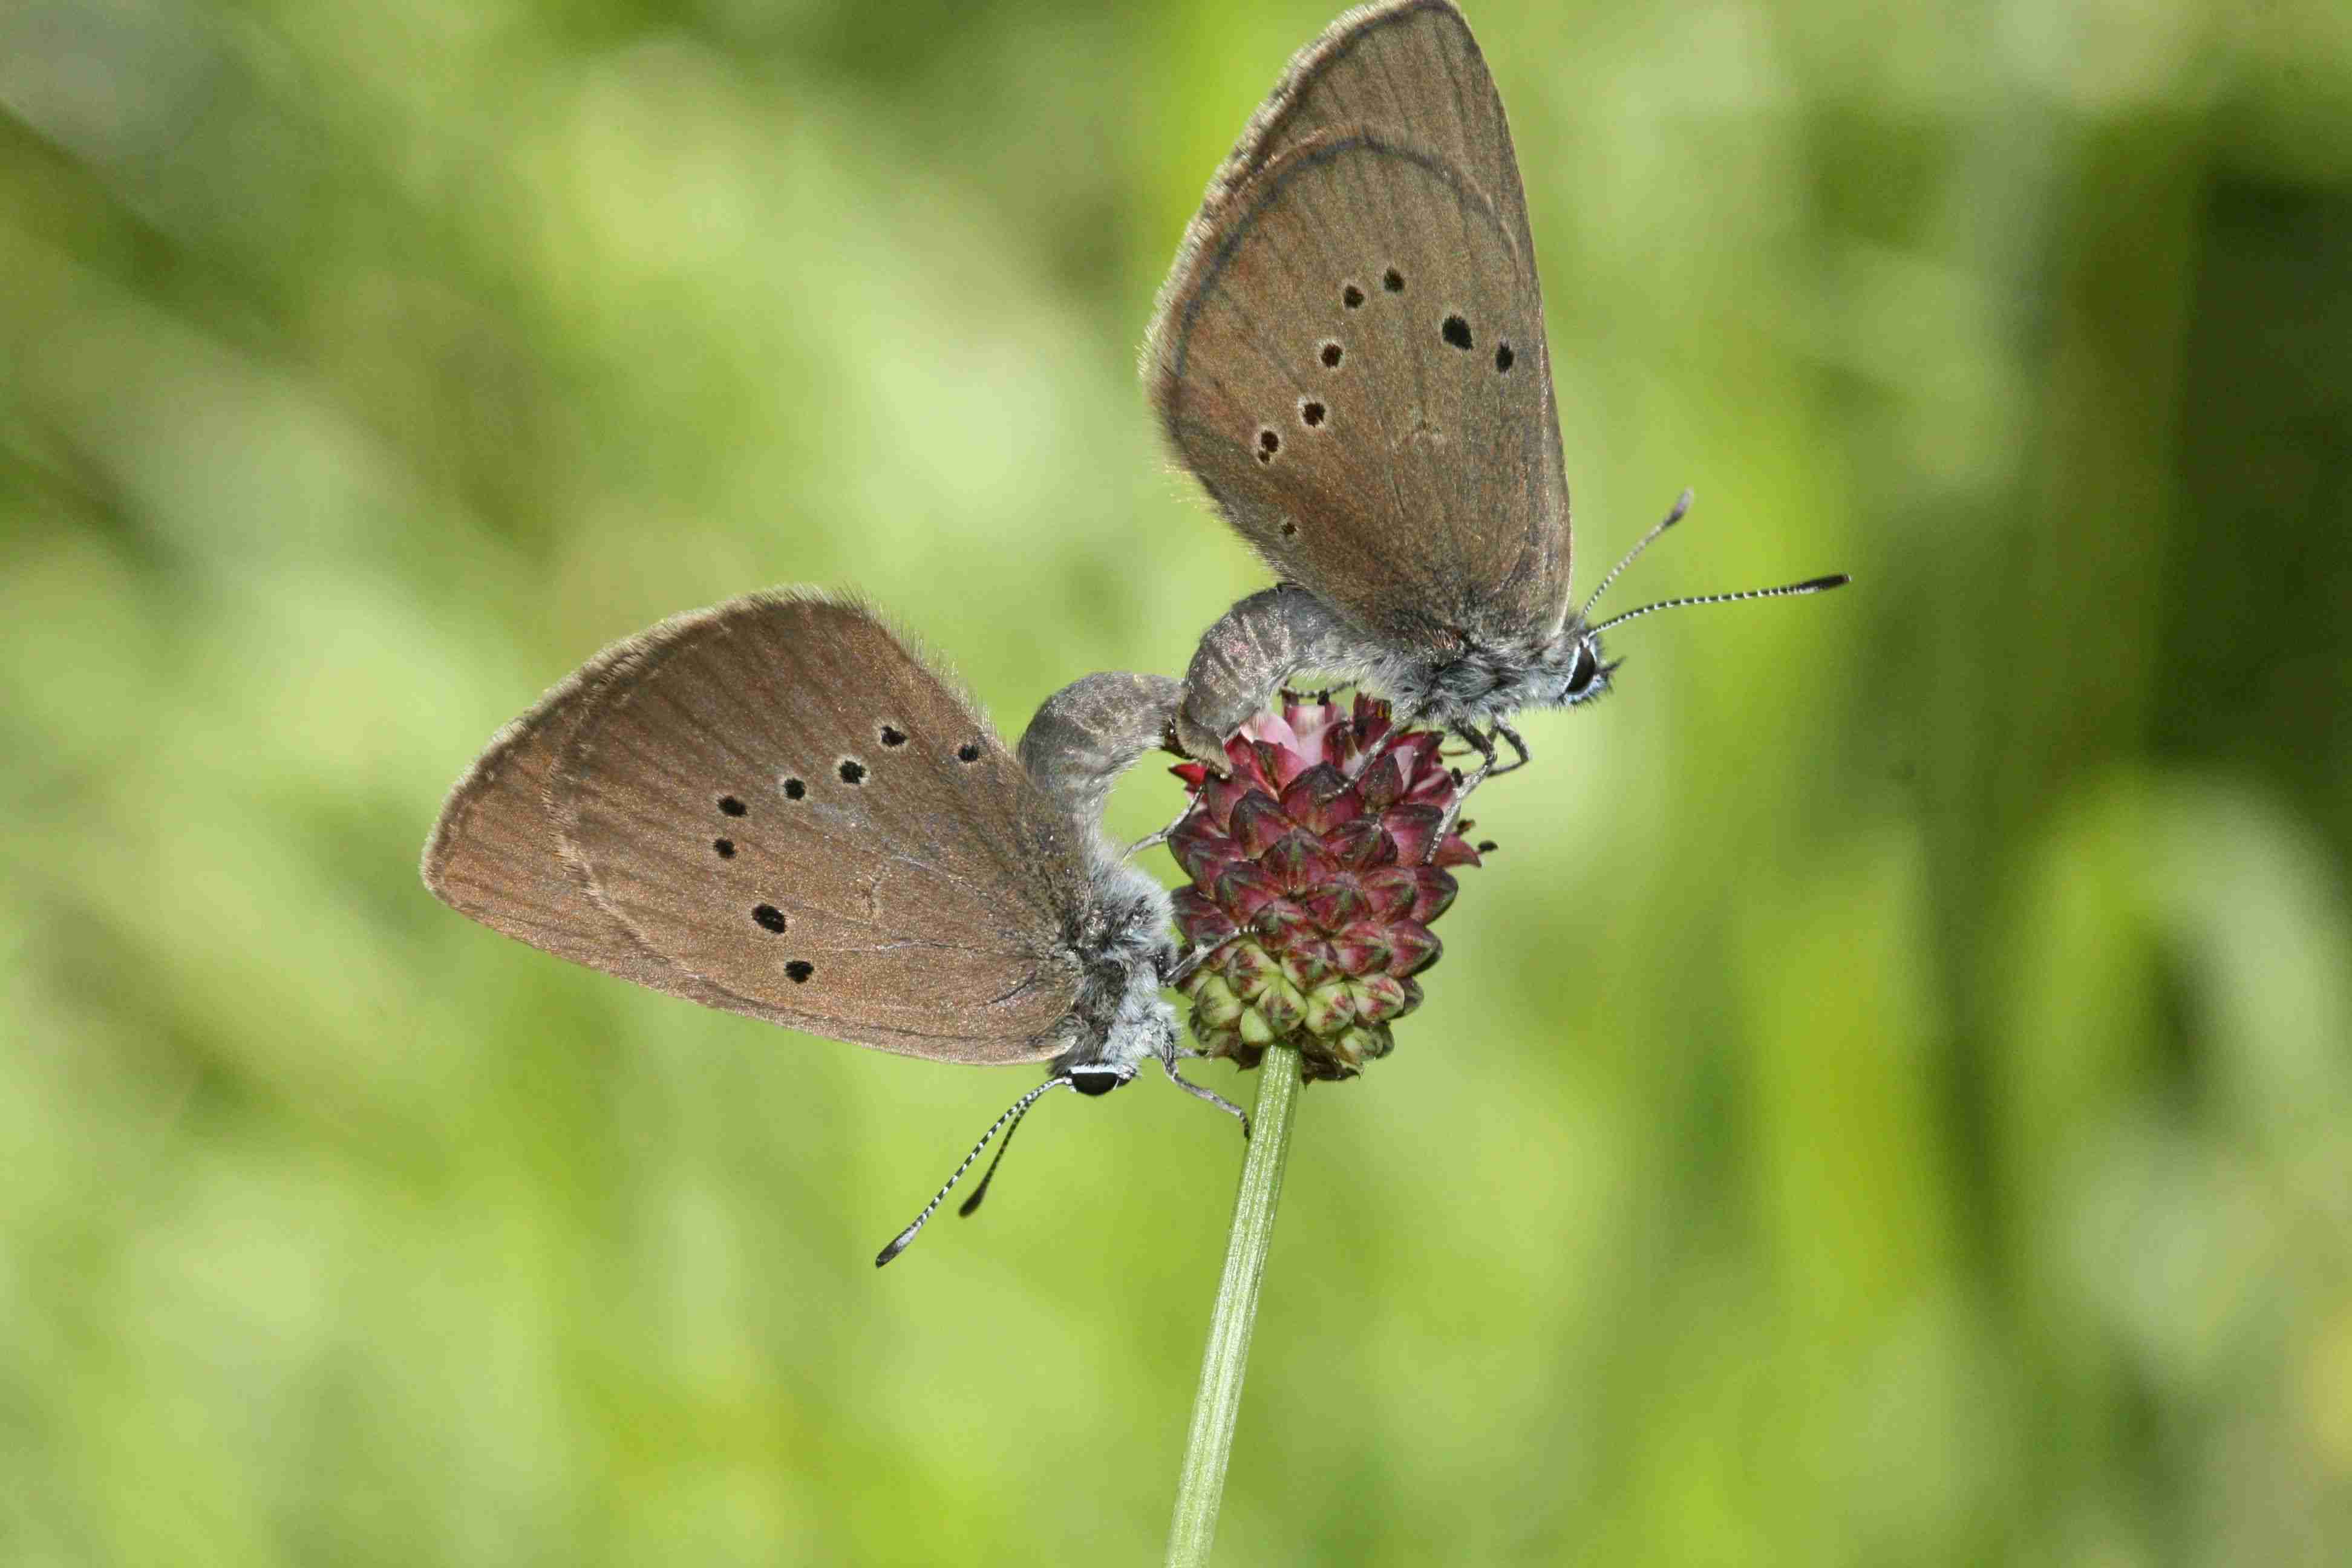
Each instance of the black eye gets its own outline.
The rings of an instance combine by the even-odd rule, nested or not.
[[[1070,1077],[1073,1087],[1087,1096],[1100,1096],[1128,1081],[1128,1078],[1113,1069],[1103,1068],[1079,1068],[1072,1069]]]
[[[1590,643],[1580,643],[1563,695],[1572,699],[1582,695],[1590,689],[1599,672],[1598,663]]]

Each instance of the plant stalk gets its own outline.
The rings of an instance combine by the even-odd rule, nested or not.
[[[1210,1561],[1263,1277],[1280,1194],[1295,1106],[1301,1087],[1299,1053],[1293,1047],[1274,1046],[1264,1056],[1245,1163],[1243,1167],[1223,1269],[1214,1305],[1179,1486],[1167,1557],[1168,1568],[1202,1568]]]

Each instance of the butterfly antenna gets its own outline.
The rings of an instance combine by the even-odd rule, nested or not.
[[[1052,1078],[1026,1092],[995,1121],[923,1210],[875,1258],[877,1268],[886,1265],[906,1249],[987,1146],[1002,1131],[1006,1133],[1005,1148],[1011,1143],[1008,1125],[1014,1127],[1034,1103],[1053,1089],[1074,1087],[1071,1076],[1065,1074]],[[976,1207],[996,1169],[992,1162],[979,1189],[961,1212],[968,1214]]]
[[[1695,501],[1695,492],[1685,487],[1667,515],[1652,528],[1609,572],[1589,597],[1579,613],[1579,619],[1588,619],[1592,609],[1605,592],[1630,564],[1665,531],[1682,520]]]
[[[1033,1091],[1012,1114],[1012,1123],[1007,1128],[994,1155],[973,1193],[959,1206],[959,1217],[968,1217],[977,1210],[988,1191],[998,1168],[1008,1152],[1028,1104],[1033,1103],[1038,1095]]]
[[[1626,612],[1590,629],[1596,634],[1623,623],[1662,609],[1692,605],[1811,595],[1845,585],[1852,581],[1847,574],[1833,574],[1799,583],[1767,588],[1670,599],[1652,604]]]

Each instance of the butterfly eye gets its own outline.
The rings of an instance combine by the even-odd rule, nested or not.
[[[1563,695],[1570,700],[1580,698],[1589,690],[1599,672],[1598,661],[1590,643],[1580,643]]]
[[[1129,1081],[1129,1076],[1110,1068],[1077,1068],[1072,1069],[1069,1076],[1073,1087],[1087,1096],[1099,1096],[1105,1094]]]

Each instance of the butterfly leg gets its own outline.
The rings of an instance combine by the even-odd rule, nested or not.
[[[1168,988],[1181,988],[1205,962],[1244,933],[1238,930],[1204,947],[1195,947],[1179,962],[1164,967],[1161,984]]]
[[[1500,766],[1492,768],[1487,776],[1491,778],[1507,774],[1527,765],[1531,759],[1529,752],[1523,740],[1508,724],[1498,721],[1493,727],[1493,736],[1499,737],[1516,753],[1515,760]]]
[[[1224,741],[1266,706],[1285,681],[1302,669],[1344,674],[1359,662],[1352,653],[1360,640],[1321,599],[1303,589],[1286,585],[1261,591],[1240,601],[1204,634],[1188,669],[1171,734],[1185,753],[1222,773],[1227,770]]]
[[[1122,858],[1130,858],[1143,851],[1167,842],[1190,816],[1198,805],[1198,796],[1188,796],[1185,805],[1165,826],[1135,841],[1127,847]]]
[[[1474,726],[1454,726],[1450,731],[1454,737],[1477,752],[1481,759],[1480,765],[1466,776],[1459,779],[1456,793],[1456,810],[1471,793],[1496,771],[1496,754],[1492,736],[1481,732]]]
[[[1431,843],[1431,854],[1456,826],[1463,809],[1472,793],[1489,778],[1511,772],[1526,764],[1530,758],[1522,740],[1508,726],[1498,721],[1491,733],[1482,733],[1474,726],[1456,726],[1452,731],[1453,735],[1478,752],[1482,759],[1480,765],[1459,782],[1454,800]],[[1517,753],[1515,761],[1497,767],[1495,740],[1498,735]]]
[[[1391,703],[1389,728],[1380,741],[1360,755],[1346,775],[1351,782],[1363,776],[1365,770],[1390,754],[1398,743],[1420,726],[1423,710],[1418,708],[1407,709],[1401,700]]]
[[[1250,1117],[1241,1107],[1214,1091],[1183,1078],[1175,1066],[1178,1056],[1202,1057],[1202,1053],[1187,1049],[1181,1051],[1171,1042],[1169,1050],[1159,1058],[1168,1077],[1180,1088],[1195,1098],[1226,1111],[1239,1121],[1244,1140],[1250,1136]]]

